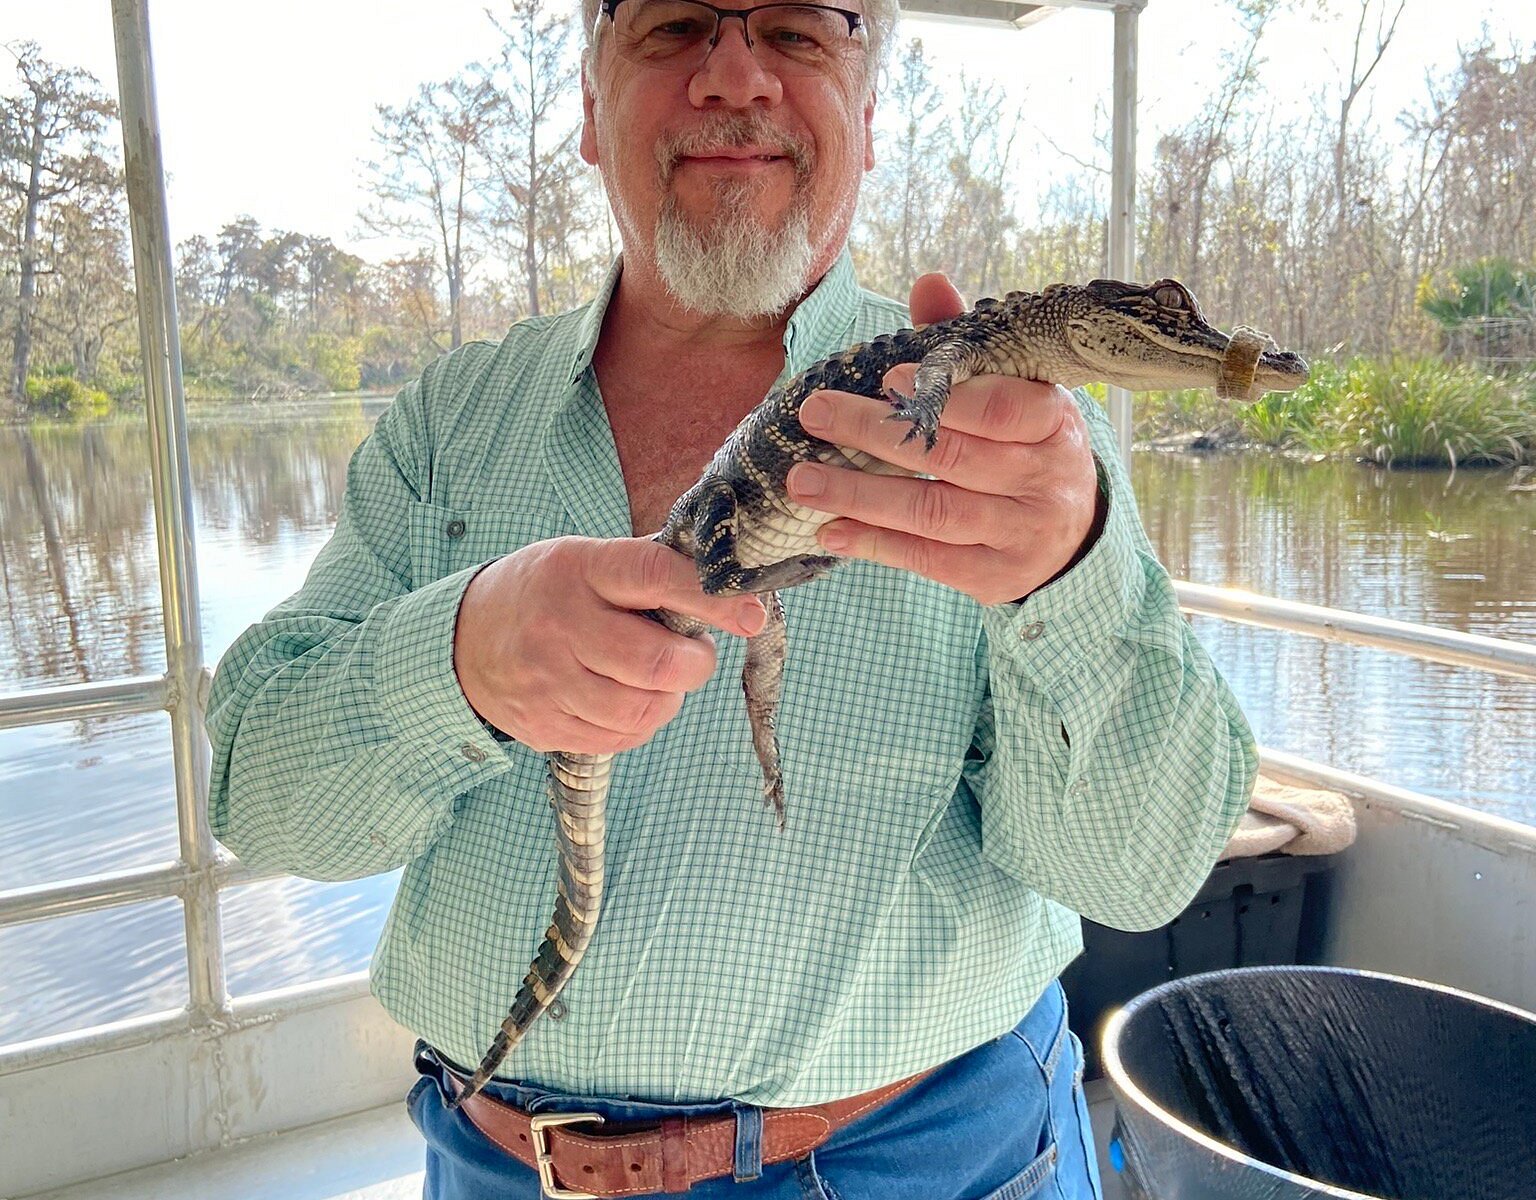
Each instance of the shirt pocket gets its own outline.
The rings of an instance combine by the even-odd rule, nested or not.
[[[425,502],[411,504],[409,538],[414,584],[419,587],[450,574],[486,562],[535,542],[567,533],[551,515],[527,510],[499,508],[457,508]]]
[[[779,734],[790,764],[826,786],[845,823],[867,818],[877,826],[901,825],[909,852],[930,836],[956,786],[973,736],[984,684],[976,666],[980,634],[979,610],[969,599],[910,574],[862,564],[846,566],[828,578],[785,594],[789,643],[784,720]]]

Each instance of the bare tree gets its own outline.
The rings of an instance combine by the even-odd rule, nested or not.
[[[941,264],[965,295],[994,295],[1007,289],[1002,286],[1006,267],[1007,234],[1019,224],[1011,192],[1012,153],[1019,127],[1017,101],[1008,99],[997,85],[961,76],[960,102],[951,129],[947,167],[950,180],[949,197],[939,213]]]
[[[486,13],[504,40],[501,59],[491,78],[494,97],[493,120],[487,124],[479,149],[485,162],[490,226],[504,239],[527,314],[538,315],[553,297],[555,267],[580,273],[585,256],[578,246],[584,227],[595,226],[585,172],[575,150],[580,122],[568,109],[577,91],[577,59],[571,45],[577,11],[567,5],[551,5],[548,0],[506,0],[504,20],[491,10]]]
[[[116,115],[116,106],[89,73],[45,61],[36,43],[24,42],[8,50],[15,57],[21,93],[0,98],[0,188],[19,202],[19,235],[13,250],[19,281],[12,339],[13,352],[9,383],[10,393],[19,400],[24,396],[33,344],[40,270],[44,269],[40,231],[47,208],[89,187],[111,187],[117,175],[101,144],[99,137]]]
[[[940,91],[934,81],[921,38],[912,38],[905,44],[894,67],[876,138],[876,167],[862,189],[854,252],[860,276],[867,287],[904,298],[916,274],[939,266],[936,239],[945,185],[944,165],[950,153]]]
[[[1207,209],[1216,180],[1216,169],[1232,148],[1232,130],[1239,123],[1245,101],[1258,85],[1261,60],[1258,51],[1267,23],[1275,8],[1275,0],[1235,0],[1233,6],[1246,36],[1241,45],[1222,54],[1225,71],[1209,103],[1189,124],[1161,138],[1156,149],[1159,166],[1150,197],[1161,226],[1161,255],[1165,261],[1176,263],[1184,281],[1194,288],[1200,287],[1209,217]]]
[[[1463,50],[1458,66],[1449,80],[1431,83],[1427,107],[1404,118],[1404,124],[1420,144],[1420,202],[1413,213],[1421,222],[1422,236],[1435,251],[1434,256],[1447,266],[1490,255],[1526,262],[1536,258],[1536,188],[1532,184],[1532,162],[1536,160],[1536,55],[1500,54],[1489,41]]]
[[[448,294],[450,347],[458,347],[463,341],[462,310],[466,275],[479,251],[472,240],[480,229],[481,215],[476,201],[475,148],[483,143],[495,116],[498,99],[482,69],[473,66],[466,75],[440,84],[422,84],[415,98],[401,107],[377,106],[379,121],[374,134],[382,159],[368,163],[375,202],[361,217],[365,226],[376,233],[427,239],[434,255],[440,256]]]
[[[1350,141],[1352,112],[1363,91],[1387,52],[1407,0],[1397,0],[1395,11],[1388,17],[1391,0],[1357,0],[1357,19],[1351,45],[1351,58],[1346,80],[1341,81],[1333,156],[1337,221],[1342,224],[1350,208],[1351,199],[1346,170]],[[1375,29],[1373,37],[1374,47],[1367,47],[1366,31],[1374,16]]]
[[[88,189],[73,204],[59,206],[50,223],[47,256],[51,271],[50,287],[39,298],[36,321],[56,354],[67,354],[71,371],[81,382],[92,383],[99,373],[103,353],[117,331],[130,332],[136,317],[129,262],[123,192]]]

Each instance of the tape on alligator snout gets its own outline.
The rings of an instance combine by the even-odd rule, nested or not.
[[[1253,398],[1252,391],[1257,363],[1262,353],[1273,345],[1269,336],[1247,326],[1238,326],[1233,329],[1228,346],[1223,356],[1216,390],[1219,398],[1247,402]]]

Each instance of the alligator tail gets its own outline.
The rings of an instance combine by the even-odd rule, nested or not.
[[[553,1005],[584,956],[601,909],[604,872],[605,808],[613,760],[613,754],[587,755],[555,752],[547,756],[559,854],[558,891],[552,923],[495,1039],[470,1080],[448,1106],[452,1110],[480,1091],[537,1019]]]

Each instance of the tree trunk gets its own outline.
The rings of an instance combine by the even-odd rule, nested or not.
[[[462,344],[462,283],[461,264],[456,253],[447,274],[451,326],[450,337],[451,341],[450,349],[458,349]]]
[[[467,148],[461,144],[458,148],[459,158],[459,170],[458,189],[454,217],[454,238],[446,270],[449,295],[451,329],[450,336],[452,350],[462,346],[462,320],[463,264],[462,234],[465,217],[465,200],[467,169]]]
[[[530,121],[528,135],[528,154],[529,182],[527,202],[525,206],[525,224],[523,256],[530,316],[540,316],[537,244],[538,237],[539,173],[539,161],[537,151],[537,121]],[[530,62],[530,90],[533,85],[532,66]]]
[[[36,254],[38,211],[40,206],[42,161],[44,148],[43,128],[44,100],[39,94],[34,101],[30,169],[24,215],[23,237],[20,252],[20,281],[16,328],[14,334],[11,391],[18,402],[25,401],[36,301]]]

